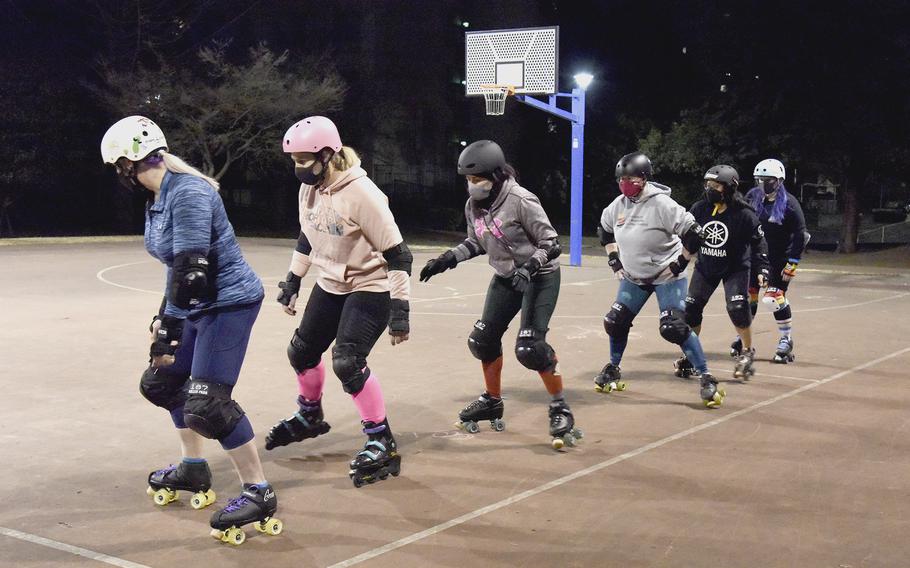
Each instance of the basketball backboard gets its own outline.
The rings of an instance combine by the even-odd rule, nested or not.
[[[492,84],[513,86],[515,94],[554,94],[557,90],[558,64],[558,26],[548,27],[466,32],[466,77],[465,84],[467,96],[484,94],[482,86]]]

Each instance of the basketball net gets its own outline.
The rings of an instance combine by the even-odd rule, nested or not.
[[[486,84],[480,85],[480,89],[485,99],[486,107],[486,115],[491,116],[504,115],[506,97],[515,94],[515,87],[507,85]]]

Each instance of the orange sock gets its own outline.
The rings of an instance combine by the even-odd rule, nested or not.
[[[561,374],[554,370],[555,371],[540,371],[539,373],[549,394],[553,396],[560,394],[563,389],[563,383]]]
[[[483,372],[486,386],[486,390],[489,395],[495,398],[501,398],[501,373],[503,365],[503,357],[501,356],[491,362],[482,362]]]

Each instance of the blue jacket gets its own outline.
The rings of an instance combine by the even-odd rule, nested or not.
[[[164,314],[181,318],[216,308],[249,304],[261,301],[265,294],[261,281],[244,259],[220,197],[210,184],[196,176],[167,172],[162,181],[158,201],[147,206],[144,232],[146,251],[167,266],[166,298],[171,281],[172,265],[177,254],[192,252],[206,255],[210,265],[209,280],[215,281],[215,294],[189,311],[181,309],[168,302]]]

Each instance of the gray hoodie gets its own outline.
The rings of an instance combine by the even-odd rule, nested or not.
[[[514,179],[510,178],[504,182],[499,194],[488,211],[478,208],[474,200],[468,199],[465,208],[468,236],[463,243],[452,249],[459,263],[481,254],[487,253],[491,265],[499,276],[508,277],[533,256],[541,263],[540,275],[552,272],[559,268],[558,258],[547,262],[545,247],[552,246],[558,237],[536,195],[520,186]]]
[[[670,197],[671,188],[657,183],[647,182],[639,195],[633,200],[621,194],[602,212],[601,223],[603,229],[614,234],[626,278],[636,284],[659,284],[685,276],[674,277],[667,267],[682,251],[681,237],[696,223],[694,217]]]

